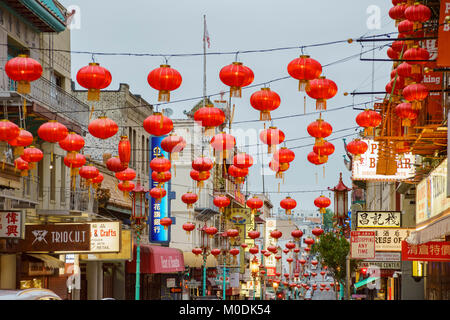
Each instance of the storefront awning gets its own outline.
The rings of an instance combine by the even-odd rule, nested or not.
[[[365,279],[354,284],[355,289],[357,289],[374,281],[380,278],[378,277],[370,277],[366,279]]]
[[[203,258],[201,255],[197,256],[194,253],[190,252],[183,252],[184,260],[184,264],[189,267],[198,268],[202,267],[203,265]],[[216,259],[211,255],[208,255],[206,263],[206,267],[208,268],[212,268],[216,267],[218,263]]]
[[[446,235],[450,234],[450,214],[446,217],[438,220],[430,224],[421,230],[413,231],[410,235],[406,240],[408,243],[416,245],[426,243],[430,241],[440,239]]]
[[[32,257],[40,260],[43,261],[45,266],[51,268],[55,269],[59,268],[63,268],[65,267],[65,263],[62,261],[56,258],[46,254],[26,254]]]
[[[181,272],[185,270],[182,251],[174,248],[149,245],[140,245],[140,273],[168,273]],[[126,261],[126,273],[136,273],[136,245],[133,246],[133,260],[130,262]]]

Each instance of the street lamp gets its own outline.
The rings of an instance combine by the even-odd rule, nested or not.
[[[256,279],[258,275],[259,269],[259,262],[256,257],[251,261],[250,265],[250,269],[253,279],[254,283],[254,289],[253,300],[255,300],[256,292]]]
[[[132,206],[132,214],[131,216],[132,226],[135,230],[136,234],[136,241],[137,245],[136,254],[136,276],[135,295],[135,299],[138,300],[140,299],[140,235],[144,228],[147,217],[147,212],[145,204],[146,202],[145,195],[148,190],[145,190],[140,184],[140,179],[138,178],[137,184],[133,190],[131,190]]]

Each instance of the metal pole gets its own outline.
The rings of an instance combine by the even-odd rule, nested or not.
[[[347,299],[350,300],[351,294],[350,286],[351,282],[350,271],[350,257],[351,256],[347,255],[346,260],[346,264],[347,282]]]
[[[255,300],[256,296],[256,278],[254,275],[253,280],[254,280],[253,283],[254,281],[253,286],[254,287],[253,294],[253,300]]]
[[[135,295],[135,300],[140,300],[140,232],[138,228],[137,231],[137,241],[136,260],[136,276]]]
[[[223,271],[223,300],[226,300],[226,274],[227,270],[225,265],[225,261],[224,260]]]
[[[206,15],[204,15],[204,27],[203,46],[203,69],[203,93],[204,97],[203,102],[203,106],[207,105],[206,104]]]
[[[206,296],[206,253],[204,253],[203,258],[203,284],[202,289],[203,287],[202,294],[204,296]]]

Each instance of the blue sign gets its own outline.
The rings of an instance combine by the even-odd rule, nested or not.
[[[166,196],[159,201],[158,203],[154,197],[149,197],[149,229],[149,242],[164,243],[168,244],[170,241],[170,227],[168,227],[166,231],[160,223],[160,219],[166,217],[170,217],[170,200],[174,198],[173,194],[170,190],[170,181],[163,184],[166,191]],[[155,158],[162,155],[168,159],[169,157],[168,153],[161,148],[161,141],[167,136],[150,136],[150,161]],[[152,180],[152,170],[150,170],[150,188],[158,187],[158,182]]]

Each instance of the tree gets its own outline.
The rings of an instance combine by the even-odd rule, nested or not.
[[[323,215],[323,226],[324,230],[332,230],[333,228],[333,216],[334,214],[332,210],[328,208],[327,208],[325,213]]]
[[[318,254],[322,265],[326,265],[333,278],[341,285],[346,284],[346,259],[350,249],[350,245],[346,238],[334,232],[327,232],[322,235],[316,243],[312,246],[311,251],[312,254]],[[350,260],[350,274],[357,269],[357,260]],[[336,291],[336,298],[337,296],[337,289]]]

